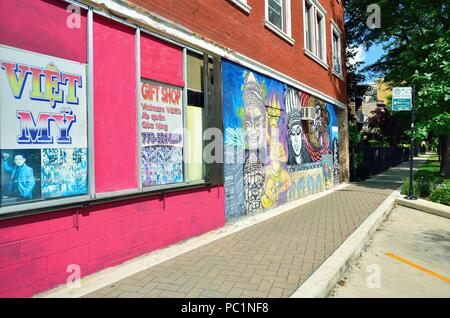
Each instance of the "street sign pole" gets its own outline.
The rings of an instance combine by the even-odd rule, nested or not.
[[[408,200],[417,200],[413,193],[413,168],[414,146],[414,114],[415,92],[415,86],[413,86],[412,90],[411,111],[410,110],[411,116],[411,128],[410,135],[411,133],[410,140],[410,168],[409,193],[407,197],[405,198]]]
[[[411,87],[393,87],[392,94],[392,111],[410,111],[411,124],[410,133],[410,159],[409,157],[410,165],[409,188],[408,195],[404,198],[410,200],[414,200],[418,199],[414,196],[413,185],[413,169],[414,147],[414,113],[415,91],[415,86]]]

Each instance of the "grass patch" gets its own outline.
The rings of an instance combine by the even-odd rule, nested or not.
[[[437,154],[433,154],[428,159],[426,163],[424,163],[414,175],[413,190],[413,194],[417,197],[428,199],[434,202],[443,204],[450,205],[450,179],[446,179],[445,177],[439,175],[440,165]],[[403,181],[402,194],[408,194],[409,190],[409,178],[405,178]]]
[[[439,176],[440,164],[437,154],[433,154],[428,158],[427,162],[423,164],[415,174],[414,177],[418,179],[420,178],[424,178],[441,177]]]

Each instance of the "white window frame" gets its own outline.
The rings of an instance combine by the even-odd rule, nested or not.
[[[332,20],[331,21],[331,34],[332,56],[332,73],[338,77],[342,80],[343,80],[343,71],[342,50],[342,32],[336,23]],[[340,63],[340,68],[338,72],[335,70],[334,66],[334,61],[333,57],[335,50]],[[334,43],[334,37],[335,33],[338,37],[338,46],[339,47],[335,48]]]
[[[314,44],[314,36],[316,36],[312,32],[314,29],[313,20],[314,22],[314,18],[313,16],[314,12],[314,8],[311,4],[310,6],[310,10],[311,10],[310,14],[312,15],[310,22],[308,19],[306,3],[305,1],[304,12],[304,35],[305,41],[304,43],[305,49],[312,51],[311,50],[308,46],[312,47]],[[309,34],[310,38],[308,42],[308,39],[307,34]]]
[[[269,21],[269,9],[268,0],[264,0],[265,2],[265,27],[269,29],[279,36],[287,42],[292,45],[296,42],[292,37],[291,32],[291,0],[281,0],[281,13],[282,23],[284,23],[283,29],[281,29]]]
[[[239,8],[248,14],[250,13],[251,9],[252,8],[248,5],[247,0],[228,0],[237,6]]]
[[[326,19],[326,12],[320,3],[316,0],[303,0],[303,8],[304,42],[304,53],[309,57],[326,69],[328,69],[327,58],[327,48],[326,25],[325,21]],[[308,2],[312,7],[312,22],[308,29],[312,38],[312,42],[313,46],[311,50],[307,48],[307,42],[306,27],[308,22],[306,16],[306,5]],[[317,40],[318,36],[317,23],[317,15],[320,15],[322,19],[321,26],[321,32],[320,36],[322,40],[322,60],[319,56],[317,49]]]

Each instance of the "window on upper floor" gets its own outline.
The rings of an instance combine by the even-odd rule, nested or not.
[[[281,30],[284,30],[283,22],[283,1],[281,0],[268,0],[268,9],[267,7],[268,13],[268,19],[270,22]]]
[[[314,12],[312,5],[306,1],[305,6],[305,22],[304,26],[305,30],[305,48],[310,51],[313,51],[313,41],[314,37],[312,33],[310,33],[314,30],[313,21],[314,21],[313,14],[313,10]]]
[[[316,39],[315,43],[316,55],[321,61],[325,60],[324,51],[325,47],[324,43],[325,41],[324,26],[324,17],[320,12],[316,10],[316,26],[315,24],[316,30]]]
[[[304,0],[304,42],[305,54],[326,68],[327,68],[326,53],[325,17],[326,12],[316,0]]]
[[[291,36],[291,25],[290,0],[265,0],[265,25],[274,32],[281,37],[291,44],[295,43]]]
[[[341,45],[341,32],[337,25],[333,22],[331,23],[332,45],[332,61],[333,73],[339,76],[340,77],[342,77],[342,66]]]
[[[250,13],[251,7],[248,5],[247,0],[228,0],[231,2],[236,5],[236,6],[242,10],[247,13]]]

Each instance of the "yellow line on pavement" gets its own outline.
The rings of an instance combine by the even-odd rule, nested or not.
[[[395,253],[390,253],[385,253],[385,255],[392,258],[411,266],[415,268],[428,274],[438,278],[450,284],[450,279],[421,266],[411,262],[405,259],[394,254]]]

